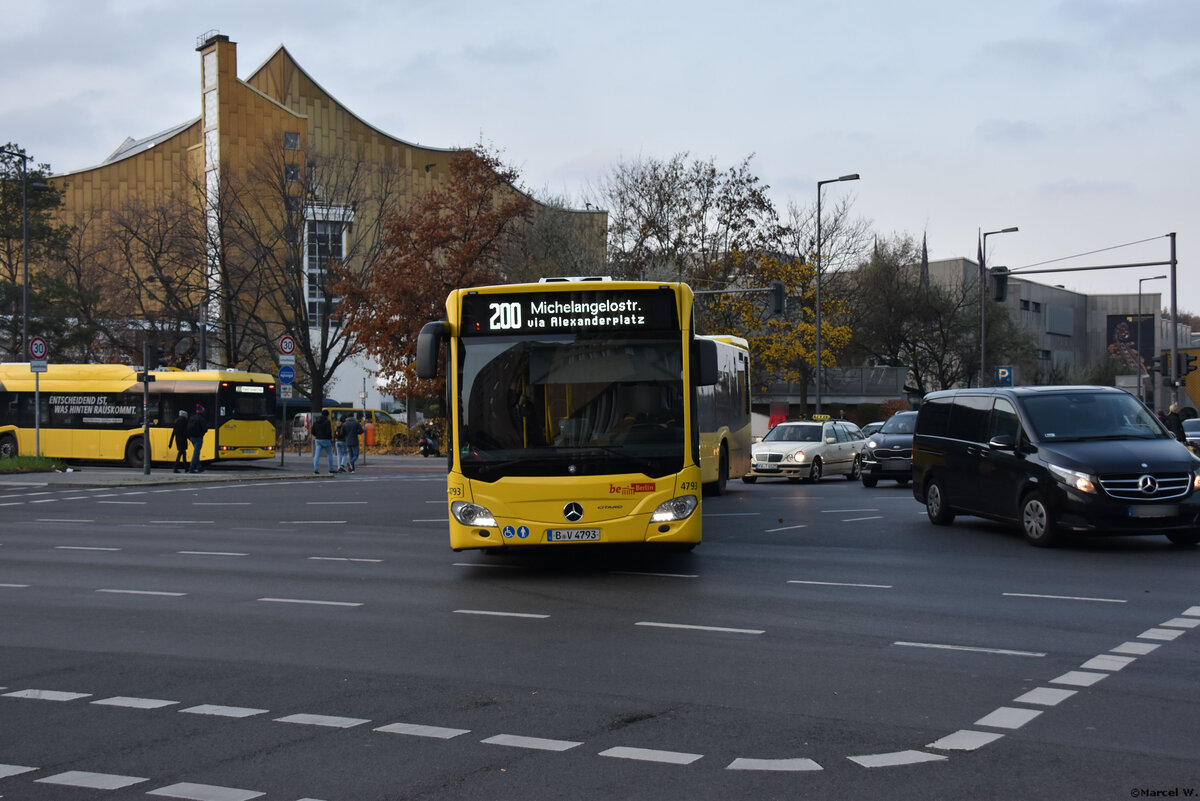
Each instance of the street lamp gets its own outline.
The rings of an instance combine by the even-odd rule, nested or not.
[[[828,183],[859,180],[859,173],[844,175],[835,179],[821,180],[817,181],[817,221],[815,291],[816,325],[815,352],[815,387],[816,391],[815,406],[815,413],[820,414],[822,410],[821,363],[822,356],[821,313],[821,303],[820,290],[821,286],[822,240],[821,204],[822,186]]]
[[[1015,232],[1019,230],[1016,226],[982,233],[979,272],[980,294],[980,387],[985,386],[985,349],[986,327],[986,290],[987,286],[986,257],[986,245],[987,237],[991,235]]]
[[[21,159],[21,172],[22,236],[23,280],[22,303],[22,338],[20,350],[16,351],[18,355],[24,352],[26,361],[30,357],[27,352],[29,343],[29,284],[28,261],[29,244],[28,221],[28,196],[27,163],[31,158],[23,152],[8,148],[1,148],[0,155]]]
[[[1144,282],[1148,281],[1165,279],[1168,276],[1164,275],[1142,278],[1138,280],[1138,305],[1137,328],[1135,340],[1135,347],[1137,354],[1138,378],[1138,396],[1139,400],[1144,400],[1143,360],[1140,344],[1140,336],[1143,325],[1142,312],[1142,287]]]

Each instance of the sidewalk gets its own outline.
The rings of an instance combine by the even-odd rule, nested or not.
[[[313,474],[311,453],[297,454],[292,451],[286,453],[282,467],[278,459],[212,464],[199,474],[174,473],[170,464],[153,464],[150,475],[146,475],[143,468],[135,468],[124,465],[106,465],[94,464],[72,465],[69,472],[0,474],[0,492],[6,489],[54,486],[73,487],[102,487],[139,486],[277,479],[353,480],[357,477],[387,473],[412,472],[445,474],[445,456],[424,458],[419,456],[368,454],[365,463],[361,456],[355,473],[328,474],[326,461],[322,460],[320,474]]]

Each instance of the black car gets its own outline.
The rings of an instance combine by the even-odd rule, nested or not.
[[[1200,460],[1178,441],[1140,400],[1118,388],[1093,385],[949,390],[927,394],[919,411],[913,444],[913,492],[933,524],[949,525],[959,512],[1018,524],[1031,545],[1055,545],[1065,533],[1108,535],[1163,535],[1180,546],[1200,543]]]
[[[917,417],[916,411],[894,413],[877,432],[870,434],[860,454],[860,478],[864,487],[875,487],[879,479],[892,479],[903,485],[911,480],[913,434]]]

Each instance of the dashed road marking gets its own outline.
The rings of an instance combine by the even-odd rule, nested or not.
[[[581,742],[501,734],[482,740],[481,743],[529,749],[562,752],[583,744]]]
[[[982,653],[997,655],[1013,656],[1037,658],[1045,657],[1047,653],[1004,649],[944,644],[897,641],[892,644],[898,646]]]
[[[399,734],[440,739],[451,739],[461,735],[468,734],[471,730],[433,726],[403,723],[395,723],[373,729],[378,732]]]
[[[765,630],[722,627],[690,624],[683,624],[647,621],[640,621],[633,624],[637,626],[699,631],[721,633],[728,633],[754,635],[764,634]]]
[[[653,762],[682,765],[688,765],[700,759],[704,755],[698,754],[629,747],[613,747],[599,753],[599,755],[608,757]]]
[[[266,793],[242,789],[184,782],[150,791],[146,795],[182,799],[189,801],[248,801],[261,797]]]
[[[849,756],[848,759],[864,767],[870,768],[889,767],[917,764],[922,762],[941,761],[946,760],[947,757],[914,750],[907,750],[898,752],[868,755]]]
[[[804,758],[759,759],[749,758],[737,758],[727,766],[726,770],[740,770],[794,772],[823,770],[822,766],[813,760]]]
[[[68,771],[35,780],[35,782],[93,789],[108,790],[117,790],[148,781],[146,777],[138,777],[80,771]]]
[[[268,709],[261,709],[218,705],[202,704],[180,710],[181,713],[185,713],[236,718],[245,718],[268,713]]]

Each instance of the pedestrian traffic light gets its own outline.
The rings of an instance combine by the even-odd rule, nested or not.
[[[776,315],[783,315],[786,310],[786,287],[783,281],[771,281],[772,314]]]

